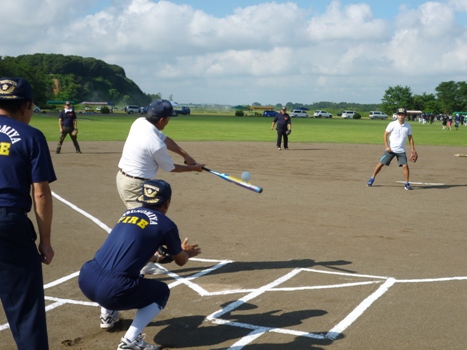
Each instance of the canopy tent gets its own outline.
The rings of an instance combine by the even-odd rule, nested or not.
[[[80,103],[83,105],[87,105],[100,106],[108,106],[113,105],[109,102],[94,102],[88,101],[84,101]]]
[[[246,110],[250,108],[242,105],[237,105],[235,106],[230,107],[233,109],[240,110]]]
[[[249,110],[274,110],[274,106],[250,106]]]

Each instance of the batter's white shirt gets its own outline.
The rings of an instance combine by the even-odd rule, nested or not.
[[[168,153],[167,147],[164,141],[167,137],[143,116],[135,120],[131,127],[123,149],[122,155],[118,165],[121,170],[127,174],[132,176],[150,179],[155,177],[158,171],[159,167],[168,172],[172,171],[175,167],[172,159]]]
[[[404,121],[404,124],[401,125],[398,120],[397,120],[388,124],[386,131],[390,133],[389,140],[389,146],[393,152],[397,153],[401,153],[405,152],[405,147],[406,141],[409,135],[412,135],[412,131],[410,125]]]

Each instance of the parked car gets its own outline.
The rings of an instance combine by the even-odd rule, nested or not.
[[[371,111],[369,115],[370,119],[388,119],[388,115],[382,112],[378,111]]]
[[[263,117],[274,117],[279,113],[273,110],[266,110],[264,111],[263,112]]]
[[[306,111],[299,109],[294,109],[290,114],[291,117],[300,118],[308,118],[309,116],[306,112]]]
[[[355,112],[354,111],[346,110],[344,111],[343,111],[341,116],[343,117],[341,118],[349,119],[353,119],[355,114]]]
[[[321,117],[328,118],[332,118],[332,114],[328,113],[327,111],[321,110],[318,110],[314,111],[314,117],[317,118],[323,118]]]
[[[136,105],[127,105],[125,108],[125,112],[127,112],[129,114],[135,113],[139,113],[140,111],[140,106]]]
[[[35,113],[39,113],[40,111],[40,107],[35,105],[34,104],[33,111]]]

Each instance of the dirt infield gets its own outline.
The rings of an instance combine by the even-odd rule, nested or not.
[[[205,162],[211,169],[239,176],[245,170],[252,172],[251,182],[264,188],[261,195],[226,182],[208,173],[159,173],[159,177],[171,183],[174,192],[169,215],[178,225],[182,236],[200,244],[204,253],[183,267],[165,265],[171,273],[148,277],[163,279],[171,287],[171,296],[166,308],[145,330],[147,341],[161,344],[163,349],[441,349],[466,349],[467,286],[465,216],[467,189],[466,171],[467,159],[453,156],[466,150],[449,147],[418,147],[419,161],[410,168],[414,191],[404,191],[402,171],[394,164],[383,169],[371,189],[365,185],[384,149],[381,145],[308,144],[292,142],[288,151],[277,151],[273,143],[180,142],[199,162]],[[51,185],[55,195],[54,206],[53,245],[56,253],[53,263],[44,267],[48,324],[51,349],[74,350],[114,349],[132,321],[134,311],[123,311],[123,319],[110,333],[99,329],[99,308],[84,297],[77,286],[77,273],[84,262],[91,258],[124,210],[115,188],[115,177],[123,142],[80,142],[84,154],[74,154],[71,142],[65,142],[60,155],[52,154],[59,180]],[[3,312],[0,307],[0,348],[11,349],[15,346]]]

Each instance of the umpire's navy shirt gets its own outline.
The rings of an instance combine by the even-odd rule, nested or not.
[[[290,116],[286,113],[285,114],[279,113],[278,113],[274,119],[274,122],[277,123],[276,126],[276,130],[285,131],[287,131],[288,127],[286,126],[289,124],[291,124],[291,120]]]
[[[31,184],[45,181],[52,182],[56,180],[56,176],[54,170],[48,146],[45,138],[42,132],[23,122],[15,120],[4,115],[0,115],[0,207],[11,207],[22,208],[27,212],[31,211],[32,201],[30,194]]]
[[[59,120],[61,117],[62,121],[62,127],[74,127],[74,120],[77,119],[76,114],[74,111],[74,110],[67,112],[64,111],[66,110],[62,110],[59,115]]]

